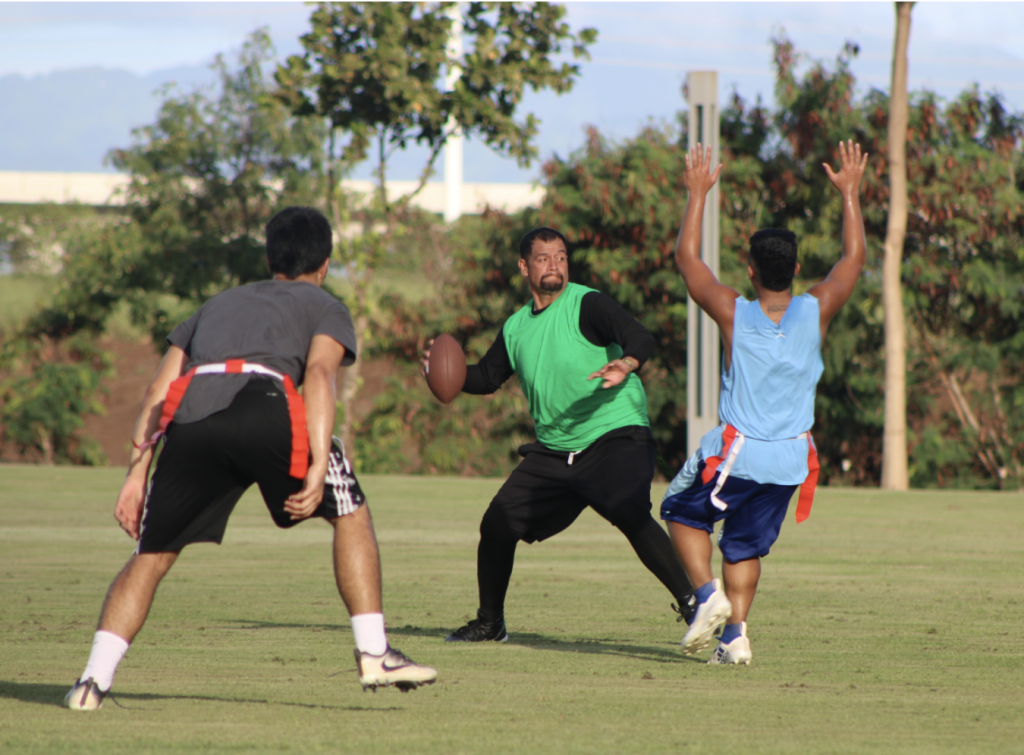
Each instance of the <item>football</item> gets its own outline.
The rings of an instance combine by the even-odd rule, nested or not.
[[[435,338],[430,348],[430,354],[426,369],[426,378],[428,386],[434,395],[443,403],[450,403],[461,391],[465,383],[467,366],[464,353],[458,342],[449,334],[441,334]]]

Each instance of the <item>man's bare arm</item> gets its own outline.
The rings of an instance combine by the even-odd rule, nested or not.
[[[850,141],[839,144],[840,170],[835,173],[827,163],[823,166],[831,182],[841,194],[843,203],[843,251],[841,259],[835,264],[825,279],[807,292],[819,300],[822,337],[826,333],[829,323],[851,296],[866,260],[866,245],[859,193],[868,158],[866,153],[862,155],[860,145]]]
[[[731,332],[736,298],[740,295],[735,290],[719,282],[713,273],[700,257],[703,214],[707,196],[720,175],[721,165],[710,172],[711,152],[710,146],[706,151],[699,144],[686,155],[686,168],[684,179],[689,195],[683,223],[677,241],[675,253],[676,263],[692,299],[713,318],[722,330]]]
[[[294,520],[303,519],[311,515],[322,501],[336,409],[336,376],[345,352],[345,347],[327,335],[319,334],[313,338],[307,358],[303,392],[311,456],[311,463],[301,490],[287,499],[284,508]]]
[[[128,472],[117,499],[114,515],[122,529],[132,537],[138,539],[141,516],[145,495],[148,472],[154,456],[154,447],[148,442],[157,429],[168,390],[172,382],[183,374],[189,362],[189,358],[181,348],[171,345],[166,353],[153,380],[147,388],[132,436],[133,446],[128,467]]]

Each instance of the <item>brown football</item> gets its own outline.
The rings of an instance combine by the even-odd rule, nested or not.
[[[426,378],[428,386],[434,395],[443,403],[450,403],[461,391],[465,383],[467,367],[464,353],[458,342],[449,334],[441,334],[435,338],[430,348],[430,356],[428,361]]]

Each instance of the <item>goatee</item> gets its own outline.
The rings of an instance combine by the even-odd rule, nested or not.
[[[564,278],[560,275],[549,275],[542,278],[540,285],[540,289],[544,291],[551,292],[560,291],[564,285]]]

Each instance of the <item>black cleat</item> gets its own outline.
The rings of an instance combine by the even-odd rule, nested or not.
[[[500,642],[507,642],[508,636],[503,617],[493,621],[484,621],[480,618],[478,610],[478,618],[471,621],[466,625],[456,630],[446,638],[445,642],[485,642],[489,641]]]
[[[674,603],[670,605],[673,611],[677,613],[677,622],[685,622],[691,624],[696,613],[697,606],[696,595],[692,593],[686,602],[682,602],[678,608]]]

